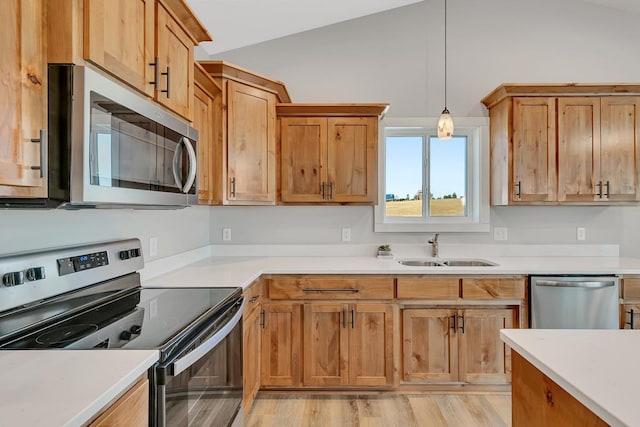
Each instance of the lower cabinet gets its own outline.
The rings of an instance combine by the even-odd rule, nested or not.
[[[149,423],[149,387],[148,380],[145,378],[140,380],[134,385],[121,397],[114,403],[103,413],[88,426],[90,427],[124,426],[133,427],[147,427]]]
[[[275,303],[271,302],[263,304],[263,311],[261,365],[261,382],[263,386],[295,387],[300,385],[300,370],[301,314],[302,304],[298,303],[280,302]]]
[[[499,330],[503,328],[513,328],[517,314],[517,308],[420,308],[403,310],[403,382],[460,382],[480,384],[507,384],[510,380],[510,349],[499,339]]]
[[[261,328],[263,313],[259,307],[250,312],[247,316],[243,318],[243,410],[246,416],[251,406],[260,386],[261,366],[260,360],[261,348]]]
[[[315,303],[304,303],[304,343],[303,386],[389,386],[393,384],[393,305],[381,303]]]

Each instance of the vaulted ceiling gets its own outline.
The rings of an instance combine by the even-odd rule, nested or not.
[[[202,43],[201,48],[210,55],[321,27],[422,1],[422,0],[254,0],[187,0],[188,3],[212,35],[215,42]],[[640,13],[640,0],[576,0],[633,13]]]

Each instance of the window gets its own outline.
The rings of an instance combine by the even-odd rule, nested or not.
[[[379,202],[375,214],[375,232],[425,231],[472,231],[489,232],[488,151],[488,121],[484,118],[457,118],[454,137],[449,140],[437,139],[435,125],[438,119],[407,119],[387,118],[381,124],[382,141],[380,145]]]

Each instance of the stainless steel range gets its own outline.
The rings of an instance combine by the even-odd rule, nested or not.
[[[139,239],[117,241],[17,254],[0,257],[0,349],[101,349],[116,351],[131,349],[159,349],[160,361],[150,369],[150,424],[154,426],[184,426],[191,425],[230,426],[240,414],[242,391],[241,319],[244,302],[239,288],[141,288],[138,271],[143,268],[142,249]]]

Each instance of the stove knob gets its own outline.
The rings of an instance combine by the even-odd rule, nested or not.
[[[125,260],[129,259],[129,251],[125,250],[119,252],[119,257],[121,260]]]
[[[24,282],[24,273],[21,271],[17,272],[12,272],[4,274],[2,278],[2,281],[4,285],[9,287],[18,285],[22,285]]]
[[[131,334],[139,335],[141,332],[141,326],[137,325],[132,325],[134,326],[131,326],[130,330],[129,330]]]
[[[35,268],[30,268],[26,270],[26,279],[29,281],[41,280],[45,278],[45,268],[43,267],[33,267]]]
[[[131,338],[131,332],[127,331],[122,331],[119,337],[121,339],[119,340],[124,340],[124,341],[132,339]]]

